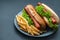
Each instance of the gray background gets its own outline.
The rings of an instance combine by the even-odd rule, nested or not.
[[[17,30],[14,25],[14,22],[13,21],[16,14],[20,11],[21,11],[24,6],[28,4],[36,5],[38,1],[39,2],[42,2],[46,4],[52,8],[59,16],[60,18],[60,0],[0,0],[0,40],[60,40],[60,25],[58,30],[54,35],[48,36],[50,37],[38,38],[29,37],[25,35],[24,35]]]

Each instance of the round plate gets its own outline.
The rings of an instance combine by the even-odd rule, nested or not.
[[[47,28],[48,31],[42,34],[37,36],[33,36],[29,34],[26,32],[22,31],[17,23],[16,18],[15,16],[14,21],[15,26],[17,29],[18,30],[22,33],[28,36],[35,37],[45,37],[50,35],[54,33],[55,33],[56,30],[49,30],[51,29]],[[16,15],[21,15],[22,13],[22,11],[21,11]]]

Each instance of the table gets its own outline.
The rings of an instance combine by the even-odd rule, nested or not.
[[[37,3],[38,2],[42,2],[46,4],[52,8],[58,15],[60,18],[60,0],[0,0],[0,40],[60,40],[60,26],[59,24],[59,28],[57,32],[53,35],[47,37],[39,38],[27,37],[29,36],[24,35],[17,30],[14,25],[14,18],[17,13],[21,11],[24,6],[28,4],[31,4],[35,6]]]

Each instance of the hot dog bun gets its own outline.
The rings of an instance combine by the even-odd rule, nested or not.
[[[40,14],[42,16],[45,22],[50,28],[57,29],[57,27],[59,23],[59,17],[58,16],[50,7],[43,3],[38,2],[37,4],[38,6],[37,5],[36,9],[39,15]],[[42,12],[41,9],[39,11],[38,8],[42,8]]]
[[[43,4],[40,4],[44,6],[46,10],[50,11],[52,17],[53,16],[57,22],[58,24],[59,22],[59,18],[57,14],[48,6],[46,4],[42,3]]]

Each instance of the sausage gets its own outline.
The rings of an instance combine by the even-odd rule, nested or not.
[[[37,14],[37,13],[32,5],[27,5],[25,8],[26,11],[33,16],[36,21],[37,21],[44,29],[46,25],[44,21],[41,16]],[[28,10],[27,11],[27,9],[28,9]]]
[[[39,6],[43,3],[38,2],[37,5]]]
[[[33,21],[35,26],[35,27],[39,29],[40,27],[39,23],[37,22],[31,14],[27,7],[23,8],[26,10]]]
[[[39,6],[43,3],[38,2],[37,5]],[[43,11],[46,12],[47,11],[44,7]]]

